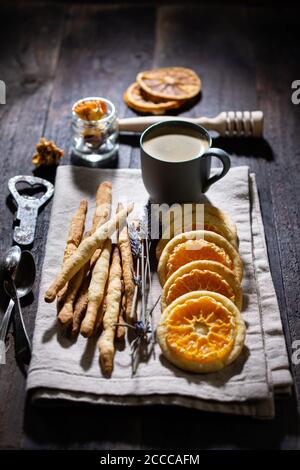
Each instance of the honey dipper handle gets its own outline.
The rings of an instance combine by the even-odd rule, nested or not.
[[[264,117],[262,111],[231,111],[227,112],[222,112],[214,118],[208,118],[204,117],[198,118],[194,121],[197,123],[204,126],[208,130],[213,130],[218,132],[222,136],[226,136],[231,137],[235,136],[240,137],[262,137],[263,133],[263,125]]]
[[[119,132],[143,132],[148,127],[156,123],[171,120],[180,120],[202,125],[208,130],[216,131],[222,136],[226,136],[230,137],[237,136],[250,137],[248,136],[261,137],[263,132],[263,115],[262,111],[239,111],[235,112],[232,111],[228,112],[222,112],[213,118],[203,117],[196,118],[172,116],[150,116],[127,118],[119,119]]]
[[[261,111],[252,111],[251,114],[252,118],[253,134],[252,132],[253,137],[262,137],[263,133],[264,117],[263,112]]]
[[[227,126],[227,113],[225,112],[221,112],[220,114],[213,118],[201,117],[196,119],[195,121],[196,123],[201,125],[207,129],[207,130],[211,130],[216,131],[221,135],[225,135],[226,134]]]
[[[118,123],[120,132],[142,132],[148,127],[156,123],[160,122],[164,122],[170,120],[182,120],[197,123],[197,119],[177,117],[178,116],[142,116],[144,117],[139,117],[127,118],[119,119]]]
[[[190,122],[202,125],[208,130],[214,130],[218,132],[222,135],[225,135],[227,126],[226,120],[227,116],[226,112],[223,112],[214,118],[201,117],[199,118],[188,118],[173,116],[151,116],[139,117],[127,118],[119,119],[119,132],[142,132],[148,127],[156,123],[160,122],[164,122],[170,120],[181,120]]]

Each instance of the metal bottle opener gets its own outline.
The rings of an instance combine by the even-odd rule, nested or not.
[[[39,208],[47,202],[52,196],[54,192],[54,186],[46,180],[38,177],[18,175],[10,179],[8,183],[8,187],[10,192],[14,198],[18,208],[16,218],[20,221],[20,225],[15,227],[13,235],[13,238],[16,243],[20,245],[29,245],[34,241],[35,230]],[[39,198],[34,196],[20,195],[16,187],[16,184],[21,182],[28,183],[31,187],[38,186],[46,187],[47,190],[43,196]]]

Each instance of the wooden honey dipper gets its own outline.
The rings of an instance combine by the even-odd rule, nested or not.
[[[191,118],[172,116],[151,116],[127,118],[119,119],[119,132],[143,132],[146,128],[155,123],[170,120],[182,120],[202,125],[204,127],[208,130],[217,131],[221,136],[232,137],[261,137],[263,133],[263,111],[230,111],[228,112],[222,112],[214,118],[201,117],[197,118]]]

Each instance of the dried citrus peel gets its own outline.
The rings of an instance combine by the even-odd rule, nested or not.
[[[87,121],[97,121],[101,119],[106,115],[107,111],[107,106],[105,102],[101,100],[95,99],[90,100],[85,100],[81,101],[74,106],[73,110],[80,119]]]

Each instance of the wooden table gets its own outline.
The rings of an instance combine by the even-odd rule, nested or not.
[[[1,170],[0,229],[1,251],[12,243],[13,211],[7,188],[7,180],[17,174],[32,174],[31,158],[35,145],[42,135],[55,140],[67,153],[64,163],[69,162],[70,132],[70,108],[77,98],[92,95],[104,95],[115,103],[121,117],[134,115],[123,103],[123,92],[134,79],[137,72],[154,66],[177,65],[193,67],[203,78],[203,94],[199,103],[186,114],[213,116],[223,110],[263,110],[265,114],[265,140],[216,139],[215,144],[230,152],[233,165],[249,165],[257,177],[271,266],[290,356],[292,342],[300,338],[299,301],[300,262],[299,223],[300,187],[300,138],[299,127],[300,107],[291,103],[291,82],[299,78],[299,11],[289,7],[243,7],[189,6],[117,6],[53,4],[12,5],[0,6],[0,79],[7,83],[7,104],[0,107]],[[292,366],[296,396],[278,403],[276,420],[267,422],[242,418],[207,414],[179,408],[108,408],[84,406],[51,410],[33,408],[29,403],[25,404],[25,380],[14,364],[13,347],[8,353],[8,364],[0,368],[0,448],[7,448],[86,449],[141,448],[300,448],[300,428],[296,402],[300,395],[300,366]],[[40,213],[36,240],[32,250],[40,275],[51,208],[50,204]],[[123,167],[139,167],[138,139],[133,138],[121,141],[118,166]],[[38,289],[38,281],[33,296],[24,302],[24,312],[29,331],[33,333]],[[54,172],[37,171],[39,175],[54,179]]]

